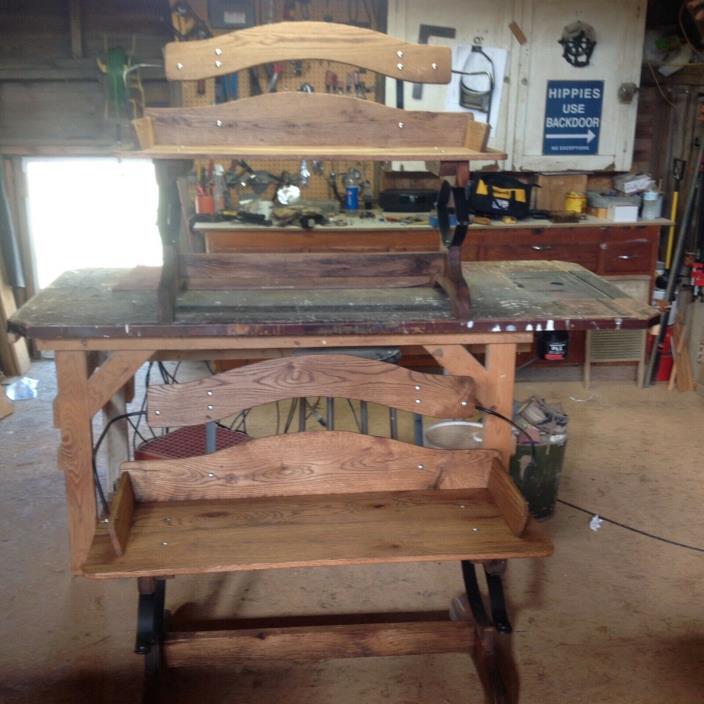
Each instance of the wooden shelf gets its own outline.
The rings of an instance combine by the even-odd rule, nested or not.
[[[292,159],[328,159],[381,161],[404,160],[431,161],[482,161],[503,160],[507,154],[494,150],[479,151],[462,147],[411,147],[399,148],[340,146],[323,146],[319,145],[279,147],[257,146],[234,146],[212,145],[194,146],[160,145],[138,151],[120,153],[120,157],[143,157],[159,159],[194,159],[223,157],[249,159],[261,158]]]
[[[136,504],[126,551],[117,558],[106,527],[100,525],[83,570],[86,576],[97,578],[152,576],[349,564],[387,563],[468,559],[481,560],[548,556],[553,548],[531,520],[522,536],[515,537],[487,489],[381,492],[338,495],[317,495],[229,500],[181,501]]]

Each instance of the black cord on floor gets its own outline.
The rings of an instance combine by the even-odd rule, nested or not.
[[[606,522],[617,526],[624,529],[644,536],[667,544],[692,550],[697,552],[704,553],[704,548],[694,546],[669,539],[625,524],[610,518],[606,517],[601,514],[582,507],[567,501],[558,498],[557,502],[591,516],[598,516],[598,518]]]
[[[584,513],[590,516],[598,516],[598,518],[606,522],[635,533],[673,546],[680,547],[702,553],[704,553],[704,548],[702,548],[676,541],[633,527],[567,501],[558,498],[557,502]],[[514,427],[527,438],[531,445],[532,458],[531,462],[536,463],[536,443],[524,429],[519,426],[510,419],[496,411],[476,405],[478,411],[500,418]]]

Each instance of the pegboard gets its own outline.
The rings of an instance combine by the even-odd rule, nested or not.
[[[331,17],[334,22],[346,23],[352,20],[365,23],[371,21],[371,29],[377,29],[377,20],[374,15],[377,4],[374,0],[311,0],[307,3],[296,2],[292,20],[305,20],[324,21]],[[298,76],[293,62],[283,62],[283,70],[277,82],[277,91],[296,91],[305,83],[309,83],[316,92],[325,92],[326,71],[337,73],[338,83],[346,95],[356,95],[347,91],[348,74],[359,71],[358,67],[331,61],[306,60],[301,62],[301,70]],[[371,182],[374,193],[378,192],[379,166],[371,162],[358,162],[328,161],[324,163],[325,175],[313,174],[310,161],[307,166],[311,174],[308,186],[302,190],[302,198],[316,200],[327,199],[331,197],[326,175],[332,170],[341,175],[353,166],[362,173],[362,178]],[[208,105],[215,103],[215,79],[207,79],[203,81],[185,81],[181,83],[180,105],[188,107]],[[300,170],[300,161],[292,161],[271,159],[247,162],[256,170],[264,170],[276,174],[286,171],[295,175]],[[273,21],[283,21],[284,2],[269,0],[257,0],[256,7],[257,24],[269,21],[273,6]],[[383,80],[375,72],[361,71],[359,77],[367,89],[366,99],[383,102]],[[250,71],[238,72],[238,97],[251,96]],[[207,24],[208,12],[207,0],[190,0],[189,4],[195,13]],[[254,68],[257,73],[262,90],[266,91],[268,80],[264,66]],[[304,5],[308,7],[308,17],[301,16]],[[227,33],[227,30],[212,30],[214,35]],[[196,167],[198,173],[204,162],[197,162]],[[222,164],[227,169],[231,166],[228,160]],[[338,188],[342,189],[341,178],[338,177]],[[176,0],[170,0],[172,6]],[[369,8],[370,16],[365,8]]]

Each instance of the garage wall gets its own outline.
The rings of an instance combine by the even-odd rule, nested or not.
[[[111,47],[120,46],[130,52],[134,42],[136,61],[146,63],[161,62],[162,47],[170,38],[168,0],[7,0],[0,4],[0,105],[0,152],[41,150],[46,153],[68,151],[99,152],[114,144],[118,134],[114,122],[105,119],[105,90],[103,76],[98,69],[96,58],[103,53],[106,44]],[[143,73],[148,104],[168,105],[168,89],[161,70],[150,70]]]

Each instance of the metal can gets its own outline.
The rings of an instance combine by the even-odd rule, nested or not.
[[[359,208],[359,186],[355,184],[356,185],[346,185],[345,189],[344,210],[351,212],[356,212]]]
[[[580,214],[585,210],[587,201],[586,194],[573,191],[565,193],[564,209],[567,211]]]

